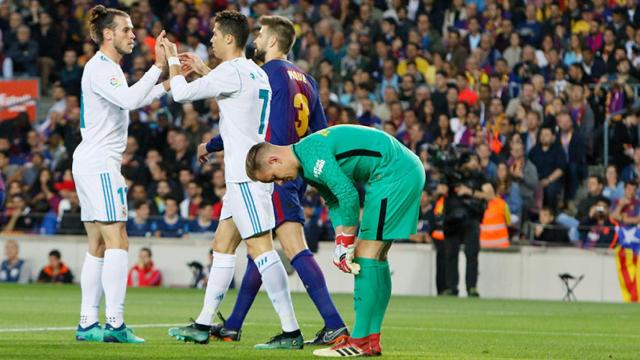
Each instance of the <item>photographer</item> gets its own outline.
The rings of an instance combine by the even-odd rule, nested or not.
[[[608,247],[613,240],[615,233],[615,225],[610,219],[608,210],[611,204],[610,200],[604,197],[600,197],[590,208],[588,218],[580,223],[580,231],[582,242],[582,246],[587,248],[596,247]]]
[[[479,236],[480,230],[480,223],[483,216],[487,201],[494,197],[494,189],[481,171],[480,160],[476,154],[464,153],[460,156],[456,171],[448,176],[449,194],[445,201],[444,220],[444,226],[446,261],[446,279],[447,287],[446,294],[457,296],[458,292],[457,286],[459,278],[458,269],[458,255],[461,243],[465,245],[466,267],[466,283],[468,295],[473,298],[479,296],[476,286],[478,274],[478,259],[480,244]]]

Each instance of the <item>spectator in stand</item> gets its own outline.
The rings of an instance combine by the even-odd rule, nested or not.
[[[556,116],[558,128],[559,128],[558,141],[561,146],[567,161],[564,192],[565,191],[565,200],[573,200],[576,192],[578,188],[586,176],[587,172],[587,163],[586,142],[581,132],[574,130],[574,124],[569,114],[564,111]]]
[[[629,164],[622,170],[621,177],[621,181],[626,182],[631,181],[635,181],[639,178],[640,172],[640,147],[637,147],[633,152],[633,164]]]
[[[184,219],[193,220],[197,217],[199,206],[203,201],[202,192],[203,190],[201,185],[197,181],[191,180],[186,186],[186,195],[184,199],[180,204],[180,216]]]
[[[62,184],[59,190],[61,191],[67,191],[69,195],[65,201],[67,203],[66,208],[62,211],[62,215],[59,224],[58,234],[66,234],[77,235],[84,234],[84,226],[80,217],[80,204],[78,196],[74,190],[76,188],[69,189],[67,184]]]
[[[554,244],[561,245],[570,243],[567,230],[562,226],[556,223],[553,209],[545,206],[541,209],[539,219],[539,224],[536,225],[534,229],[534,240],[544,242],[548,244]]]
[[[76,51],[72,49],[69,49],[64,52],[63,66],[58,75],[60,81],[67,94],[78,96],[80,96],[80,88],[83,69],[78,63],[78,59]]]
[[[26,25],[19,25],[16,36],[17,41],[8,43],[8,48],[5,54],[6,56],[3,65],[3,73],[6,78],[21,77],[36,77],[38,73],[37,66],[38,62],[39,50],[38,43],[31,39],[31,29]]]
[[[5,213],[5,219],[9,219],[1,232],[5,234],[10,233],[29,233],[37,229],[38,219],[31,213],[31,209],[28,205],[23,195],[18,193],[11,196],[10,203],[7,203]]]
[[[162,237],[171,237],[182,238],[188,231],[188,223],[180,217],[178,209],[178,204],[175,198],[169,197],[165,199],[165,211],[163,217],[155,222],[154,231],[155,229],[155,236]]]
[[[614,203],[613,208],[612,218],[624,226],[632,225],[636,225],[640,223],[640,201],[636,193],[638,185],[635,181],[626,181],[624,188],[624,196]]]
[[[534,111],[530,111],[526,113],[525,124],[526,122],[526,131],[519,134],[526,149],[525,153],[527,156],[530,151],[536,144],[539,136],[539,131],[542,124],[540,116],[538,112]]]
[[[614,121],[611,135],[613,140],[610,145],[612,158],[617,170],[620,175],[620,180],[624,181],[622,173],[627,166],[635,163],[635,153],[634,149],[638,146],[639,142],[637,129],[638,123],[638,117],[635,111],[626,114],[621,121]]]
[[[54,24],[52,16],[47,12],[39,12],[39,17],[34,17],[35,22],[32,26],[34,40],[38,43],[39,53],[38,64],[41,80],[41,87],[43,94],[47,94],[50,77],[56,66],[56,62],[61,56],[62,43],[60,33],[56,25]]]
[[[575,217],[569,215],[565,213],[558,214],[557,222],[569,229],[569,237],[572,242],[578,241],[581,237],[578,226],[588,220],[591,215],[590,210],[594,204],[602,198],[602,194],[604,187],[603,179],[597,175],[592,175],[588,177],[586,184],[587,190],[586,197],[579,201],[577,207],[577,213]]]
[[[204,233],[213,234],[217,228],[218,222],[217,220],[212,220],[213,214],[213,205],[209,202],[203,201],[198,204],[198,216],[193,220],[189,223],[189,233]]]
[[[508,104],[505,113],[508,118],[515,118],[520,107],[522,106],[525,110],[529,109],[538,113],[539,119],[543,118],[543,109],[539,102],[533,85],[531,82],[527,82],[522,85],[521,94],[518,98],[511,99]]]
[[[500,163],[497,167],[496,190],[496,194],[504,200],[507,204],[511,214],[510,219],[512,226],[517,228],[520,224],[523,202],[518,183],[514,182],[508,166],[506,163]]]
[[[492,182],[496,180],[497,176],[497,167],[495,163],[491,158],[491,151],[488,144],[486,142],[482,142],[476,146],[476,153],[480,162],[481,171],[484,173],[488,180]]]
[[[420,204],[419,222],[418,223],[417,233],[411,236],[409,240],[419,243],[430,243],[433,241],[431,235],[435,225],[435,220],[433,208],[434,208],[434,203],[431,199],[431,195],[427,190],[423,190],[421,197]]]
[[[162,274],[158,269],[154,267],[151,250],[144,246],[139,252],[139,258],[137,263],[130,270],[128,274],[127,287],[157,287],[161,286],[162,280]]]
[[[154,231],[152,222],[149,220],[150,212],[150,208],[149,204],[147,200],[137,200],[135,204],[135,213],[134,217],[128,219],[126,228],[129,236],[140,237],[148,237],[152,235]]]
[[[548,126],[541,129],[538,142],[532,149],[529,154],[529,158],[536,167],[540,181],[540,185],[544,192],[543,202],[545,206],[555,209],[558,207],[559,196],[563,186],[562,178],[565,172],[566,166],[566,157],[560,145],[554,141],[554,130]]]
[[[605,182],[603,192],[603,196],[610,200],[612,203],[621,198],[624,194],[624,182],[619,180],[617,171],[615,165],[610,165],[606,168],[605,175]]]
[[[7,240],[5,243],[5,259],[0,264],[0,282],[6,282],[24,284],[31,281],[31,271],[27,262],[23,259],[19,258],[19,246],[16,240]]]
[[[66,283],[68,284],[73,282],[74,277],[71,271],[64,262],[61,261],[61,253],[57,250],[53,250],[49,252],[49,262],[40,272],[38,277],[37,282],[42,283]]]
[[[37,177],[37,181],[33,183],[29,190],[30,202],[30,207],[33,212],[43,214],[49,211],[54,204],[57,209],[57,202],[59,202],[59,198],[54,187],[53,176],[52,172],[47,168],[42,168]]]
[[[606,197],[601,197],[590,207],[588,216],[584,220],[580,222],[580,230],[582,246],[587,248],[596,247],[608,247],[613,241],[615,234],[615,224],[612,223],[609,216],[609,210],[611,203]]]

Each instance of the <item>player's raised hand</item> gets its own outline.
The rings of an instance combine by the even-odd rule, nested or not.
[[[167,58],[165,52],[164,46],[163,45],[166,34],[164,30],[163,29],[156,39],[155,47],[154,52],[155,50],[155,65],[161,69],[165,67],[167,62]]]
[[[177,57],[178,55],[177,48],[176,44],[171,42],[166,36],[163,40],[163,44],[167,58],[173,57]]]
[[[187,67],[197,74],[201,76],[208,74],[211,70],[202,60],[200,57],[193,53],[179,53],[178,56],[183,67]]]

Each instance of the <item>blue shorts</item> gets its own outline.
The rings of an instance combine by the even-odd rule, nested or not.
[[[295,180],[286,182],[281,186],[274,183],[274,190],[272,196],[275,219],[276,220],[275,225],[276,228],[286,221],[298,222],[304,225],[305,221],[304,214],[300,199],[303,198],[306,188],[306,184],[300,176]]]

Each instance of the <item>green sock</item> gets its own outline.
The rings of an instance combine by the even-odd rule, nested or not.
[[[375,334],[380,333],[382,324],[390,298],[392,285],[391,284],[391,279],[388,261],[382,261],[378,262],[377,273],[378,285],[377,283],[378,293],[377,300],[372,317],[370,321],[369,334]]]
[[[354,297],[355,322],[351,336],[354,338],[364,338],[370,334],[369,330],[371,326],[371,321],[375,314],[379,291],[378,286],[378,271],[379,263],[377,260],[366,258],[355,258],[354,262],[360,264],[360,273],[355,276]]]

